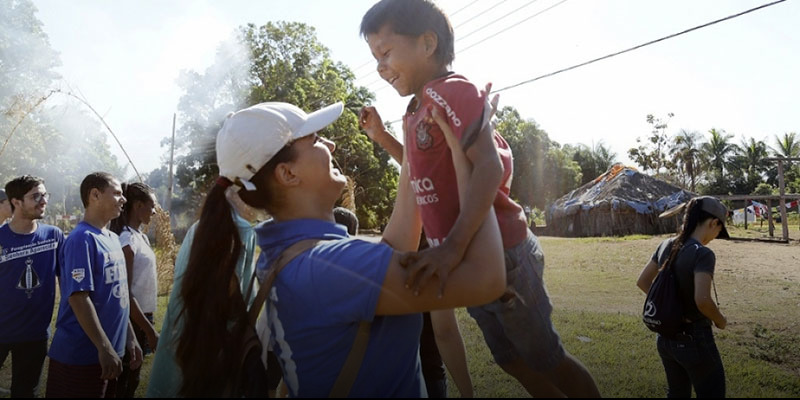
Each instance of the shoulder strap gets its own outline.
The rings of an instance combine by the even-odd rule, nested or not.
[[[359,325],[355,339],[347,358],[331,390],[329,398],[343,398],[347,397],[360,369],[369,339],[371,323],[363,320]]]
[[[369,339],[371,322],[361,321],[353,345],[330,393],[330,398],[342,398],[347,397],[360,369]],[[308,239],[297,242],[284,250],[269,269],[269,273],[259,289],[252,307],[249,311],[249,321],[254,326],[262,307],[278,273],[292,260],[300,254],[317,245],[322,239]],[[248,298],[253,284],[252,280],[248,292]]]
[[[253,304],[248,313],[249,322],[254,326],[264,304],[267,296],[271,288],[278,273],[292,260],[302,253],[314,247],[321,239],[307,239],[296,242],[284,250],[273,263],[269,269],[268,274],[264,281],[260,287]],[[253,274],[248,290],[246,301],[251,291],[256,274]]]

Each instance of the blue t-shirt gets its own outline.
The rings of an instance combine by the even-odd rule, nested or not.
[[[13,232],[8,225],[0,226],[0,343],[15,343],[45,340],[49,338],[49,334],[55,298],[55,279],[58,268],[58,252],[64,241],[63,233],[59,228],[39,223],[37,228],[32,234],[18,234]]]
[[[49,353],[50,357],[62,363],[72,365],[90,365],[99,363],[97,349],[81,327],[68,301],[69,296],[77,292],[88,292],[104,332],[120,357],[124,354],[129,314],[129,298],[125,260],[117,235],[106,229],[101,230],[83,221],[66,238],[61,252],[62,264],[60,279],[61,299],[54,337]]]
[[[422,327],[422,317],[420,313],[398,316],[375,316],[375,310],[393,251],[388,245],[349,238],[344,226],[321,220],[306,219],[266,224],[256,228],[265,263],[259,266],[270,265],[283,250],[299,240],[317,238],[326,240],[291,261],[278,275],[266,304],[271,346],[282,367],[290,397],[327,397],[352,347],[360,321],[371,321],[369,342],[357,377],[349,393],[349,397],[426,397],[418,353],[419,338]]]

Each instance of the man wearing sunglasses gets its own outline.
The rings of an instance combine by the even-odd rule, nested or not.
[[[49,195],[41,178],[25,175],[9,181],[4,188],[12,211],[12,217],[9,223],[0,227],[0,306],[0,366],[4,363],[10,352],[12,374],[11,397],[35,397],[47,349],[47,344],[50,333],[50,324],[54,307],[56,273],[59,265],[58,249],[65,239],[60,228],[38,222],[44,216]]]

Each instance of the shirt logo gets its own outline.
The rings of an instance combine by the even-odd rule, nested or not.
[[[456,127],[461,127],[462,122],[455,112],[443,97],[431,88],[427,88],[425,92],[434,102],[444,108],[446,114],[450,119]]]
[[[29,257],[25,262],[26,266],[25,270],[22,275],[21,275],[16,287],[17,289],[24,290],[28,298],[31,299],[34,289],[39,288],[41,285],[38,275],[32,267],[33,260]]]
[[[78,269],[73,269],[71,274],[73,279],[74,280],[79,283],[85,278],[85,269],[83,268],[76,268]]]
[[[416,145],[419,150],[427,150],[431,148],[433,144],[433,138],[428,131],[431,129],[431,125],[425,121],[421,121],[417,126],[416,131]]]

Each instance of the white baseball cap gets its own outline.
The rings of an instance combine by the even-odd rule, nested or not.
[[[217,135],[216,144],[216,152],[220,175],[248,190],[256,190],[255,186],[250,181],[251,177],[288,143],[316,132],[336,121],[343,111],[343,103],[337,102],[309,114],[291,104],[279,102],[265,102],[241,110],[228,115]]]

